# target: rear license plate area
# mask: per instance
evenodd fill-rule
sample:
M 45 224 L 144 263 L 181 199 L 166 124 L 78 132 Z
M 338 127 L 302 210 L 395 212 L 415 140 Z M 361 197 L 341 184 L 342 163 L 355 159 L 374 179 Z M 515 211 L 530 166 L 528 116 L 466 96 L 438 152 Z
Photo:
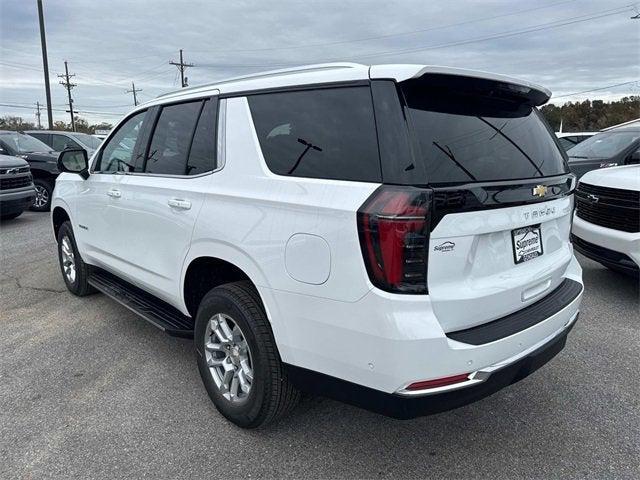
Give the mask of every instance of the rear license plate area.
M 511 230 L 513 252 L 513 256 L 515 264 L 520 264 L 538 257 L 543 254 L 543 247 L 541 235 L 541 229 L 540 224 Z

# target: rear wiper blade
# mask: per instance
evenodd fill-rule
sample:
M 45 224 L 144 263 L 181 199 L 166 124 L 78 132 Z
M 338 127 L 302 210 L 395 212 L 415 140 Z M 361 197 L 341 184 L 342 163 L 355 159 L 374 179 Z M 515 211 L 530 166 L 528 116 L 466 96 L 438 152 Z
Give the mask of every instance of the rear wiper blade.
M 448 145 L 445 145 L 446 149 L 441 146 L 435 139 L 432 143 L 441 151 L 452 161 L 468 176 L 473 180 L 477 181 L 476 177 L 464 167 L 461 163 L 457 161 L 453 153 Z

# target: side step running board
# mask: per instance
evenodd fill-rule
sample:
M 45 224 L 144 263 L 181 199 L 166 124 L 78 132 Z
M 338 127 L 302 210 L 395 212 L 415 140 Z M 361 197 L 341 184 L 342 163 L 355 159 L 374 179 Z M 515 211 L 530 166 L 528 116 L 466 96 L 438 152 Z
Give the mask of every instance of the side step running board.
M 88 283 L 104 294 L 110 297 L 140 316 L 155 326 L 169 334 L 175 336 L 193 338 L 194 320 L 190 317 L 186 316 L 169 304 L 115 276 L 103 270 L 94 268 L 89 277 Z

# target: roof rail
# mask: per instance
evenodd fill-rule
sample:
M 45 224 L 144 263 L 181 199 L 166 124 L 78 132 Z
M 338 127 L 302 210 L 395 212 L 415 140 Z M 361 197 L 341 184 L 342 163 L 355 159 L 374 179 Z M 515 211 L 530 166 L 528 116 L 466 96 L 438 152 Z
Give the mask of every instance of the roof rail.
M 181 89 L 165 93 L 158 96 L 155 98 L 161 98 L 169 96 L 190 93 L 202 89 L 212 88 L 224 84 L 244 80 L 248 80 L 264 78 L 271 76 L 286 75 L 324 70 L 328 70 L 346 68 L 354 68 L 363 66 L 362 64 L 345 62 L 343 63 L 331 63 L 307 65 L 296 67 L 281 69 L 259 72 L 252 74 L 228 78 L 213 82 Z

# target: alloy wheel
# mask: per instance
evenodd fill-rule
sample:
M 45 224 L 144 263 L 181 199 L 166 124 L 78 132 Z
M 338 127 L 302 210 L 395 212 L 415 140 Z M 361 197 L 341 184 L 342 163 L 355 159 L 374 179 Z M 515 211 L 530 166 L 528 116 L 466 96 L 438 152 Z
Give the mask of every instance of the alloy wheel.
M 49 199 L 49 193 L 46 188 L 40 185 L 36 185 L 35 190 L 36 196 L 35 194 L 34 206 L 38 208 L 43 208 L 47 203 Z
M 76 269 L 75 258 L 73 249 L 71 241 L 69 237 L 65 235 L 62 240 L 61 245 L 62 266 L 65 277 L 70 284 L 74 284 L 76 277 Z
M 208 321 L 204 341 L 204 348 L 206 361 L 215 384 L 224 398 L 233 403 L 241 403 L 247 400 L 253 381 L 253 368 L 250 349 L 243 332 L 239 326 L 230 316 L 223 314 L 216 314 Z

